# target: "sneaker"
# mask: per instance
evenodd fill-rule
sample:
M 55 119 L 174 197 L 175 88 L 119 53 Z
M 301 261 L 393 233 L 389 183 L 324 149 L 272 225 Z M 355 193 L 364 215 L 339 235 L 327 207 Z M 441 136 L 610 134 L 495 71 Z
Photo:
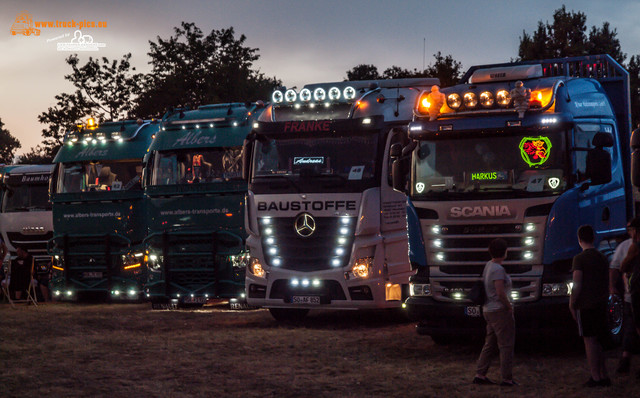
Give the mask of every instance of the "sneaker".
M 619 362 L 617 369 L 616 368 L 616 373 L 621 374 L 628 374 L 630 371 L 630 358 L 628 357 L 622 357 Z
M 493 385 L 498 384 L 486 377 L 484 378 L 482 378 L 475 376 L 472 382 L 473 384 L 484 385 Z

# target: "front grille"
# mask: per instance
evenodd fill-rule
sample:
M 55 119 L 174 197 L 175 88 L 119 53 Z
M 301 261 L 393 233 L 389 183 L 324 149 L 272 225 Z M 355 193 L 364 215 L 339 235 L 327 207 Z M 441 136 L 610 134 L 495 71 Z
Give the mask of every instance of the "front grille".
M 17 232 L 7 232 L 7 237 L 10 243 L 14 247 L 21 247 L 28 251 L 31 255 L 41 255 L 47 253 L 47 241 L 53 237 L 53 231 L 48 231 L 47 233 L 43 234 L 28 235 Z
M 269 265 L 292 270 L 307 272 L 342 267 L 348 264 L 354 237 L 355 217 L 315 217 L 315 232 L 308 237 L 302 237 L 297 234 L 295 227 L 296 217 L 268 218 L 259 218 L 263 249 L 266 261 Z
M 503 265 L 507 272 L 511 274 L 522 274 L 533 270 L 533 265 L 539 263 L 543 243 L 542 224 L 530 223 L 488 224 L 442 225 L 426 226 L 425 232 L 428 260 L 432 266 L 437 266 L 440 272 L 451 275 L 478 275 L 482 272 L 487 261 L 491 259 L 488 249 L 490 242 L 497 238 L 503 238 L 507 243 L 508 248 L 507 256 Z
M 228 256 L 238 254 L 244 247 L 242 238 L 234 234 L 202 233 L 175 233 L 167 232 L 149 246 L 149 251 L 161 254 L 165 280 L 167 284 L 167 294 L 179 293 L 183 292 L 225 294 L 239 289 L 230 286 L 240 284 L 244 281 L 244 269 L 235 269 Z

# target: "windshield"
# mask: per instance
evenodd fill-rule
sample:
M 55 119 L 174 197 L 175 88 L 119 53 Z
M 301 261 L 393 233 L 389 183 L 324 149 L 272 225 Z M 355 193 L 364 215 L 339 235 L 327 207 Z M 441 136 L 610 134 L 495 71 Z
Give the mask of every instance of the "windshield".
M 369 133 L 360 135 L 302 138 L 281 138 L 256 142 L 252 184 L 266 183 L 272 189 L 293 187 L 295 191 L 315 192 L 336 190 L 341 191 L 360 191 L 376 184 L 376 169 L 378 154 L 378 134 Z
M 544 195 L 560 193 L 567 185 L 565 173 L 567 169 L 566 164 L 565 138 L 563 132 L 545 132 L 509 135 L 479 136 L 471 133 L 468 138 L 458 135 L 457 138 L 420 142 L 414 153 L 414 167 L 411 188 L 412 196 L 419 198 L 432 197 L 447 199 L 446 193 L 456 192 L 471 196 L 491 192 L 512 192 L 522 195 Z
M 108 160 L 103 161 L 94 161 L 67 163 L 62 164 L 58 179 L 57 190 L 60 193 L 72 193 L 92 191 L 133 191 L 142 190 L 140 180 L 142 169 L 142 165 L 140 160 L 124 160 L 120 161 Z
M 213 182 L 219 182 L 242 178 L 241 159 L 242 147 L 222 147 L 220 148 L 200 148 L 172 151 L 158 152 L 155 158 L 153 169 L 152 185 L 168 185 Z
M 51 204 L 48 199 L 48 184 L 42 184 L 36 185 L 34 184 L 25 184 L 21 185 L 9 185 L 7 190 L 4 191 L 3 210 L 5 212 L 36 211 L 51 210 Z

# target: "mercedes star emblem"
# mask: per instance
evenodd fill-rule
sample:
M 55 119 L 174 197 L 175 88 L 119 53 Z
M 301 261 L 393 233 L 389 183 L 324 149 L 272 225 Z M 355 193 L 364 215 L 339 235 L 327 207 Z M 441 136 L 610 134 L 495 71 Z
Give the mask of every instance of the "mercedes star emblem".
M 301 237 L 305 238 L 311 236 L 315 232 L 316 226 L 314 218 L 310 214 L 306 213 L 301 213 L 296 219 L 294 223 L 294 227 L 297 234 Z

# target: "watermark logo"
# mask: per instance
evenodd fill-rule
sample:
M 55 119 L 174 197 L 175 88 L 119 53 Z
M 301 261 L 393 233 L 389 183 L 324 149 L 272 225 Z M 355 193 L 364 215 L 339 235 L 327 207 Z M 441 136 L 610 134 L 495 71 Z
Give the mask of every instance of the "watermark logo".
M 76 30 L 73 37 L 70 42 L 57 43 L 57 51 L 98 51 L 98 49 L 106 47 L 105 43 L 94 42 L 93 36 L 89 35 L 83 35 L 80 30 Z
M 25 11 L 21 11 L 16 17 L 15 21 L 12 25 L 10 31 L 11 35 L 15 36 L 16 35 L 21 34 L 25 36 L 36 35 L 34 36 L 39 36 L 41 32 L 40 29 L 36 29 L 33 22 L 32 15 Z

